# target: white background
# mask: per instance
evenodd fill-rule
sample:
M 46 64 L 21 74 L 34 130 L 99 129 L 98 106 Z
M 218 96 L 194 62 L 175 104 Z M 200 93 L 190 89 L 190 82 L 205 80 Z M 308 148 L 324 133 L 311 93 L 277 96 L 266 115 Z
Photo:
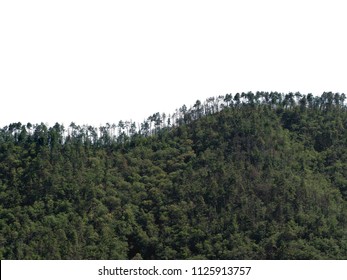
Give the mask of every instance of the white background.
M 128 261 L 101 261 L 2 261 L 1 278 L 4 280 L 46 280 L 77 279 L 90 280 L 111 279 L 130 280 L 134 279 L 149 280 L 163 279 L 190 280 L 226 280 L 230 279 L 237 280 L 284 280 L 305 279 L 324 280 L 328 279 L 341 280 L 345 280 L 346 276 L 346 267 L 347 261 L 280 261 L 259 261 L 227 260 L 214 261 L 192 260 L 183 261 L 178 260 L 168 261 L 160 260 L 136 261 L 132 260 Z M 123 269 L 138 269 L 139 267 L 143 269 L 150 269 L 157 268 L 159 273 L 164 269 L 182 269 L 182 276 L 127 276 L 107 275 L 99 276 L 99 269 L 103 269 L 104 265 L 108 269 L 122 268 Z M 205 272 L 204 267 L 225 267 L 228 273 L 228 267 L 252 267 L 248 275 L 213 275 L 205 276 L 193 275 L 193 267 L 196 267 L 195 271 L 199 272 L 199 267 L 202 267 L 202 272 Z M 248 272 L 248 268 L 243 270 Z
M 0 127 L 13 122 L 44 122 L 53 125 L 56 121 L 69 125 L 71 121 L 81 124 L 117 123 L 120 119 L 140 121 L 156 112 L 170 113 L 184 104 L 193 105 L 197 99 L 203 100 L 208 97 L 246 91 L 266 91 L 295 92 L 320 94 L 324 91 L 347 92 L 346 1 L 273 0 L 206 1 L 176 0 L 172 1 L 158 0 L 56 0 L 0 0 Z

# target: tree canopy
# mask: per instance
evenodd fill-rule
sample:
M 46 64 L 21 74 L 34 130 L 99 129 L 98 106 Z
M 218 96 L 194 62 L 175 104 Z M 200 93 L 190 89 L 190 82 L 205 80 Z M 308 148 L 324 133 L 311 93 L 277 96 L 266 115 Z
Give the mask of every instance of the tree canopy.
M 267 259 L 347 259 L 347 111 L 344 94 L 325 92 L 319 97 L 311 94 L 267 92 L 248 92 L 208 98 L 204 102 L 198 101 L 189 108 L 184 105 L 171 114 L 155 113 L 139 124 L 128 120 L 96 127 L 72 123 L 68 128 L 58 123 L 51 127 L 44 124 L 31 124 L 13 123 L 0 129 L 0 259 Z

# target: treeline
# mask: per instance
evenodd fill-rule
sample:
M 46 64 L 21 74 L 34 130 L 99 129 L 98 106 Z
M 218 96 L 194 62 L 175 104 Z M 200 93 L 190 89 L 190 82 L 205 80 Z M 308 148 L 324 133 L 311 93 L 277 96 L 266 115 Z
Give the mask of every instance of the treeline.
M 87 125 L 79 126 L 73 123 L 67 128 L 57 123 L 53 126 L 14 123 L 0 130 L 0 259 L 310 259 L 347 259 L 347 111 L 344 94 L 326 92 L 320 96 L 304 95 L 297 93 L 282 94 L 275 92 L 248 93 L 209 98 L 204 102 L 197 101 L 191 108 L 183 106 L 170 115 L 155 113 L 141 124 L 122 121 L 115 125 L 107 125 L 97 128 Z
M 185 105 L 175 110 L 175 112 L 168 115 L 158 112 L 150 116 L 141 123 L 137 123 L 130 120 L 125 121 L 121 120 L 117 123 L 108 123 L 99 127 L 94 127 L 90 125 L 77 125 L 73 122 L 66 128 L 57 122 L 53 127 L 48 127 L 44 123 L 38 124 L 27 123 L 26 125 L 19 122 L 1 128 L 1 137 L 13 136 L 15 141 L 21 141 L 29 135 L 34 137 L 35 141 L 39 139 L 47 144 L 57 140 L 60 143 L 71 140 L 71 138 L 84 142 L 103 145 L 116 142 L 117 143 L 128 141 L 131 137 L 139 135 L 146 136 L 150 136 L 156 134 L 160 129 L 173 127 L 184 124 L 189 124 L 194 121 L 203 116 L 214 114 L 226 108 L 237 108 L 241 106 L 253 106 L 266 105 L 274 109 L 284 108 L 285 109 L 290 109 L 298 106 L 302 109 L 327 110 L 333 107 L 343 107 L 346 97 L 344 93 L 339 93 L 325 92 L 320 96 L 313 96 L 312 94 L 304 95 L 298 92 L 285 94 L 276 92 L 243 92 L 243 93 L 220 95 L 216 97 L 207 98 L 204 102 L 197 100 L 195 104 L 189 108 Z

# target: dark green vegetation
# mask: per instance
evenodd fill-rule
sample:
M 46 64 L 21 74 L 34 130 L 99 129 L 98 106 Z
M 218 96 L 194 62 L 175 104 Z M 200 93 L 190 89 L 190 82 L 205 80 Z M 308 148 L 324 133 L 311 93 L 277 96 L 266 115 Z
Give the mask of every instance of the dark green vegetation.
M 166 259 L 347 259 L 347 109 L 344 105 L 345 94 L 325 93 L 321 96 L 259 92 L 208 98 L 204 104 L 199 101 L 189 110 L 185 105 L 170 116 L 155 114 L 139 126 L 129 122 L 122 122 L 97 129 L 89 126 L 80 127 L 72 123 L 67 129 L 58 124 L 51 126 L 14 123 L 0 130 L 0 255 L 3 259 Z

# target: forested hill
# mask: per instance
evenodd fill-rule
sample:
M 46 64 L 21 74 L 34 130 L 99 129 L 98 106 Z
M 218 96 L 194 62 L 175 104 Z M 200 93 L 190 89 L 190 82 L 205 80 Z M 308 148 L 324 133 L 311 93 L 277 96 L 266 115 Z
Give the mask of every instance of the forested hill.
M 72 123 L 67 129 L 59 124 L 52 126 L 14 123 L 0 130 L 0 259 L 310 259 L 347 259 L 347 111 L 344 94 L 326 92 L 318 97 L 296 93 L 282 94 L 275 92 L 249 93 L 212 97 L 203 102 L 198 101 L 190 108 L 183 106 L 170 115 L 156 113 L 141 124 L 126 121 L 97 128 Z

